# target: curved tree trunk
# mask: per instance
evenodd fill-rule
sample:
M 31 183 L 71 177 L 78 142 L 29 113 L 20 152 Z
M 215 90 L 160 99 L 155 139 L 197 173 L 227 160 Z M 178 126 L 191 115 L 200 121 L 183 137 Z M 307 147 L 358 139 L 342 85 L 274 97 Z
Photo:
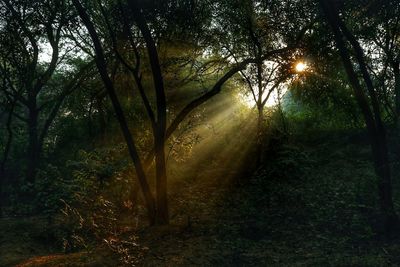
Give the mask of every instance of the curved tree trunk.
M 155 202 L 148 183 L 146 175 L 137 151 L 136 146 L 129 129 L 126 119 L 119 101 L 113 84 L 108 74 L 104 52 L 99 37 L 89 16 L 79 0 L 71 0 L 76 8 L 79 15 L 87 29 L 90 35 L 94 45 L 96 56 L 96 65 L 112 103 L 114 110 L 126 143 L 139 180 L 148 214 L 150 225 L 154 224 L 156 220 L 156 209 Z
M 153 133 L 154 139 L 155 160 L 156 166 L 156 213 L 156 223 L 162 225 L 169 223 L 168 196 L 167 187 L 167 178 L 165 156 L 166 126 L 166 99 L 163 78 L 157 50 L 155 43 L 144 17 L 143 16 L 138 5 L 135 0 L 130 0 L 129 2 L 132 13 L 139 29 L 140 30 L 145 41 L 149 58 L 156 95 L 157 117 L 155 124 L 155 128 Z
M 379 108 L 375 94 L 363 57 L 363 53 L 359 44 L 351 34 L 345 27 L 339 16 L 334 3 L 329 0 L 319 0 L 334 34 L 335 41 L 347 74 L 349 80 L 353 88 L 357 102 L 362 112 L 367 128 L 370 140 L 374 163 L 376 173 L 378 177 L 378 190 L 380 207 L 383 217 L 384 230 L 387 236 L 392 236 L 399 227 L 399 220 L 394 208 L 393 202 L 391 177 L 386 136 L 385 129 L 381 119 Z M 369 95 L 371 99 L 372 109 L 361 85 L 352 63 L 350 55 L 343 37 L 346 37 L 355 51 L 357 62 L 362 72 L 363 78 L 368 88 Z

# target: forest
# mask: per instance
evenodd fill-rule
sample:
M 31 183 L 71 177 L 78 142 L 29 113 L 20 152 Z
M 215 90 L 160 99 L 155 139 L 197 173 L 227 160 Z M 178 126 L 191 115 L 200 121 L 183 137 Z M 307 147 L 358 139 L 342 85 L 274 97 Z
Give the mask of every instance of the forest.
M 400 266 L 400 1 L 393 0 L 0 0 L 0 266 L 332 266 Z

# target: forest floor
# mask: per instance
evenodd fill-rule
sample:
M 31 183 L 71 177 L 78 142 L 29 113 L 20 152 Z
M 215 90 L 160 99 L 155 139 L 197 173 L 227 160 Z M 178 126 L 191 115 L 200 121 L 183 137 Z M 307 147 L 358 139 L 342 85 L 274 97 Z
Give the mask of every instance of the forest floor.
M 207 155 L 207 159 L 197 163 L 197 175 L 173 183 L 171 198 L 171 226 L 146 229 L 139 231 L 139 244 L 148 248 L 139 265 L 144 266 L 400 266 L 400 244 L 398 240 L 387 241 L 379 235 L 380 227 L 376 203 L 375 177 L 371 162 L 369 148 L 364 136 L 357 133 L 319 133 L 318 138 L 298 137 L 285 144 L 274 144 L 265 159 L 264 165 L 252 174 L 245 173 L 242 168 L 233 168 L 239 162 L 230 158 L 222 163 L 220 155 Z M 17 263 L 25 263 L 18 266 L 118 266 L 101 253 L 88 255 L 80 253 L 62 255 L 44 245 L 40 219 L 1 219 L 0 224 L 0 266 L 13 266 Z M 394 184 L 396 193 L 400 188 L 397 175 Z M 398 193 L 396 199 L 396 209 L 400 209 Z

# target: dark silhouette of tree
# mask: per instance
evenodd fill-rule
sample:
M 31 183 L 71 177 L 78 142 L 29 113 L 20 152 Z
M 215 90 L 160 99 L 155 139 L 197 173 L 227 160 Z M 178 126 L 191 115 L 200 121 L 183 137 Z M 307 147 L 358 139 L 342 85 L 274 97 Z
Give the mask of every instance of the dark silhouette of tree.
M 60 90 L 52 88 L 53 78 L 61 64 L 65 63 L 65 59 L 68 55 L 69 48 L 63 48 L 63 31 L 73 16 L 71 9 L 65 0 L 39 2 L 2 0 L 0 3 L 2 27 L 1 32 L 2 36 L 0 54 L 2 61 L 0 67 L 0 75 L 3 81 L 2 88 L 3 93 L 20 107 L 27 111 L 26 116 L 25 112 L 15 108 L 12 114 L 26 125 L 28 138 L 28 142 L 26 150 L 27 165 L 26 170 L 26 180 L 31 183 L 35 182 L 36 173 L 39 166 L 45 139 L 52 124 L 64 100 L 80 83 L 84 78 L 88 70 L 87 66 L 78 71 Z M 47 51 L 51 54 L 49 62 L 44 62 L 40 57 Z
M 340 17 L 336 3 L 329 0 L 320 0 L 321 6 L 332 29 L 337 47 L 340 53 L 341 58 L 349 80 L 362 113 L 369 133 L 376 172 L 379 178 L 378 183 L 380 203 L 380 207 L 383 215 L 385 230 L 388 235 L 392 235 L 398 227 L 399 221 L 394 209 L 392 193 L 391 177 L 385 128 L 381 116 L 380 108 L 375 89 L 364 58 L 364 52 L 359 42 L 349 30 Z M 360 75 L 369 95 L 366 95 L 362 85 L 360 83 L 359 78 Z M 353 62 L 357 64 L 359 68 L 357 71 L 354 67 Z

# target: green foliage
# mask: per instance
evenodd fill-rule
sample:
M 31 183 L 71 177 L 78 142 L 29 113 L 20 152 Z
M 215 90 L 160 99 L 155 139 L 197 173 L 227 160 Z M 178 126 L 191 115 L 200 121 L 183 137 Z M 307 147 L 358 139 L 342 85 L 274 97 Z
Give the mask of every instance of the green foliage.
M 95 196 L 101 194 L 122 209 L 136 205 L 136 203 L 131 203 L 132 189 L 135 185 L 133 183 L 134 178 L 130 163 L 126 157 L 126 149 L 124 144 L 113 146 L 114 147 L 97 149 L 90 152 L 80 150 L 78 160 L 68 162 L 68 167 L 72 169 L 72 175 L 75 184 L 80 186 L 77 192 L 81 195 Z
M 297 180 L 305 177 L 313 166 L 315 162 L 310 156 L 308 152 L 296 145 L 290 144 L 283 144 L 278 147 L 273 155 L 269 155 L 269 158 L 267 164 L 267 168 L 263 170 L 267 176 L 277 181 L 282 180 Z M 267 151 L 268 154 L 271 151 Z
M 75 185 L 66 179 L 61 175 L 61 171 L 55 166 L 49 164 L 45 169 L 39 171 L 36 182 L 34 186 L 35 200 L 33 204 L 35 208 L 41 213 L 50 216 L 58 213 L 63 206 L 62 200 L 68 200 L 72 198 L 72 194 L 76 189 L 78 185 Z
M 370 195 L 370 189 L 376 181 L 374 170 L 369 160 L 369 149 L 360 149 L 360 146 L 350 145 L 344 145 L 339 138 L 329 135 L 333 142 L 324 146 L 319 145 L 318 149 L 311 149 L 313 143 L 309 143 L 310 147 L 293 144 L 279 146 L 267 160 L 265 164 L 255 175 L 256 182 L 262 184 L 262 189 L 265 193 L 269 209 L 290 214 L 297 217 L 298 223 L 307 225 L 310 231 L 317 233 L 328 240 L 337 233 L 343 233 L 345 237 L 340 241 L 346 244 L 372 239 L 380 228 L 375 221 L 378 216 L 377 209 L 377 195 Z
M 67 164 L 72 169 L 73 181 L 75 185 L 80 186 L 74 193 L 74 198 L 68 202 L 64 200 L 63 219 L 65 222 L 66 236 L 64 239 L 64 246 L 66 250 L 75 250 L 83 248 L 90 249 L 100 244 L 107 247 L 119 255 L 122 261 L 126 263 L 132 264 L 137 261 L 142 252 L 142 247 L 138 245 L 136 236 L 130 226 L 124 227 L 118 218 L 123 214 L 127 216 L 126 211 L 130 220 L 135 220 L 133 213 L 133 206 L 138 204 L 132 202 L 132 182 L 131 172 L 126 168 L 127 162 L 120 156 L 124 154 L 124 146 L 117 146 L 112 148 L 95 150 L 91 152 L 80 151 L 78 161 L 71 161 Z
M 6 213 L 14 215 L 30 215 L 35 214 L 47 216 L 49 218 L 59 212 L 61 207 L 63 207 L 62 199 L 70 200 L 73 193 L 79 185 L 76 185 L 72 183 L 61 174 L 61 170 L 54 165 L 48 164 L 46 167 L 39 170 L 35 184 L 24 183 L 19 187 L 7 187 L 7 193 L 9 196 L 9 204 L 6 209 Z
M 313 89 L 308 86 L 299 86 L 294 88 L 285 95 L 283 107 L 285 114 L 290 122 L 294 132 L 302 132 L 313 131 L 319 129 L 331 130 L 359 128 L 361 125 L 361 116 L 357 107 L 349 92 L 338 90 L 335 88 L 330 89 L 332 93 L 327 93 L 325 88 Z
M 380 229 L 376 190 L 376 176 L 370 160 L 370 151 L 363 142 L 356 143 L 348 136 L 340 136 L 339 130 L 349 135 L 355 130 L 365 126 L 330 30 L 316 1 L 183 0 L 179 1 L 81 1 L 98 35 L 104 50 L 105 73 L 111 78 L 136 147 L 141 157 L 154 148 L 154 138 L 160 137 L 148 118 L 154 115 L 156 123 L 163 122 L 165 110 L 168 125 L 190 101 L 209 91 L 224 74 L 235 74 L 219 89 L 226 91 L 206 103 L 200 97 L 201 108 L 189 115 L 166 142 L 169 195 L 174 206 L 181 185 L 189 187 L 188 194 L 201 190 L 202 196 L 181 198 L 180 202 L 195 209 L 222 207 L 230 212 L 229 219 L 240 217 L 242 224 L 228 225 L 226 232 L 216 234 L 223 244 L 233 248 L 231 253 L 240 258 L 239 248 L 253 246 L 269 256 L 268 263 L 281 264 L 284 257 L 317 265 L 385 265 L 388 261 L 380 256 L 357 260 L 352 251 L 346 263 L 342 252 L 334 250 L 329 260 L 320 257 L 309 261 L 307 250 L 329 255 L 332 247 L 350 251 L 361 243 L 371 243 Z M 138 197 L 139 187 L 111 105 L 94 63 L 82 77 L 75 77 L 91 59 L 96 58 L 90 38 L 71 1 L 48 1 L 11 0 L 0 3 L 0 160 L 9 140 L 11 144 L 1 183 L 2 212 L 6 215 L 44 215 L 46 232 L 36 235 L 66 252 L 93 251 L 100 245 L 118 255 L 123 264 L 136 265 L 144 253 L 135 231 L 144 210 Z M 348 40 L 352 34 L 362 45 L 366 66 L 381 108 L 375 119 L 382 115 L 384 123 L 396 121 L 400 81 L 399 75 L 398 1 L 375 1 L 364 7 L 360 1 L 348 1 L 337 6 L 344 23 L 339 29 Z M 267 110 L 265 162 L 240 191 L 237 198 L 227 197 L 233 206 L 224 202 L 208 207 L 203 195 L 213 198 L 221 187 L 227 192 L 230 185 L 225 177 L 241 174 L 236 166 L 253 148 L 249 145 L 255 135 L 251 124 L 253 119 L 241 113 L 234 97 L 245 84 L 267 90 L 281 76 L 286 78 L 281 85 L 289 88 L 281 106 Z M 306 61 L 310 69 L 302 73 L 293 73 L 292 66 L 300 57 Z M 158 59 L 149 64 L 148 51 L 156 47 Z M 41 57 L 60 48 L 52 63 Z M 152 76 L 159 67 L 162 73 L 162 87 Z M 30 158 L 33 170 L 32 177 L 24 177 Z M 270 251 L 265 251 L 263 245 L 278 240 Z M 215 265 L 226 264 L 224 256 L 219 255 Z M 171 214 L 181 214 L 180 207 L 172 206 Z M 298 33 L 310 24 L 300 42 Z M 11 127 L 5 127 L 6 117 L 12 118 Z M 300 240 L 301 246 L 282 244 Z M 147 36 L 141 23 L 147 25 L 151 37 Z M 143 101 L 148 104 L 155 114 L 146 111 Z M 232 66 L 241 66 L 241 73 L 232 71 Z M 193 190 L 199 177 L 202 188 Z M 163 107 L 163 92 L 166 96 L 167 108 Z M 354 78 L 366 87 L 361 76 Z M 225 180 L 223 186 L 213 183 L 218 180 Z M 14 231 L 30 231 L 25 226 Z M 227 264 L 243 264 L 232 259 Z M 138 71 L 134 80 L 131 69 Z M 283 246 L 286 253 L 277 253 Z M 245 66 L 235 63 L 252 62 Z M 244 73 L 249 79 L 243 83 Z M 352 46 L 347 46 L 352 57 Z M 138 5 L 130 10 L 129 4 Z M 188 228 L 193 223 L 187 219 Z M 268 54 L 277 49 L 281 52 Z

